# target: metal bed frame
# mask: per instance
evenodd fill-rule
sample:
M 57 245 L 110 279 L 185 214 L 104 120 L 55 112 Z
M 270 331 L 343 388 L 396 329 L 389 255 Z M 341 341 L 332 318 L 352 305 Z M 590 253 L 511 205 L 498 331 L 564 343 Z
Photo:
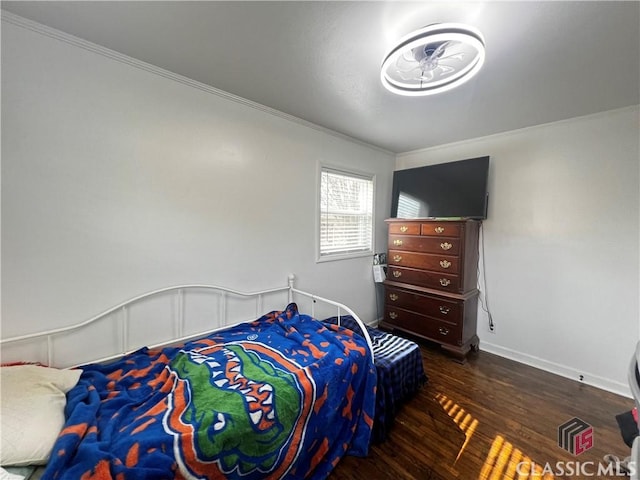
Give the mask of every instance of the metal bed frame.
M 113 348 L 118 352 L 111 355 L 79 364 L 74 367 L 87 363 L 99 363 L 119 358 L 144 346 L 155 348 L 182 342 L 225 329 L 248 320 L 228 322 L 227 300 L 230 295 L 247 299 L 255 298 L 256 306 L 255 320 L 265 313 L 263 309 L 263 299 L 265 295 L 282 292 L 288 293 L 288 303 L 295 301 L 296 295 L 308 298 L 312 301 L 310 315 L 315 319 L 316 305 L 317 301 L 337 308 L 338 325 L 342 316 L 348 314 L 354 318 L 361 330 L 360 334 L 365 338 L 373 359 L 374 352 L 372 342 L 366 326 L 353 310 L 341 303 L 294 288 L 295 275 L 289 274 L 286 286 L 279 287 L 253 292 L 244 292 L 220 286 L 203 284 L 189 284 L 170 286 L 145 293 L 129 299 L 102 312 L 80 323 L 69 326 L 0 340 L 0 348 L 15 344 L 46 340 L 46 351 L 47 365 L 55 367 L 55 338 L 84 329 L 104 318 L 115 313 L 120 313 L 119 349 Z M 163 294 L 175 294 L 177 301 L 176 315 L 173 320 L 176 327 L 177 337 L 151 345 L 139 345 L 133 348 L 129 340 L 129 309 L 140 301 Z M 220 327 L 196 333 L 184 335 L 184 315 L 185 293 L 192 290 L 217 292 L 220 299 L 218 315 Z

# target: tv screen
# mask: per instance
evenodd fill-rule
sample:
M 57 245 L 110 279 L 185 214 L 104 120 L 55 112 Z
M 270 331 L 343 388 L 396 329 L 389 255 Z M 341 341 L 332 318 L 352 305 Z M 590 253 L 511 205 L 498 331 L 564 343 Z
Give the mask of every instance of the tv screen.
M 391 213 L 391 218 L 448 218 L 459 217 L 477 219 L 487 219 L 488 194 L 487 187 L 488 182 L 489 156 L 464 160 L 395 171 L 393 177 L 393 183 Z

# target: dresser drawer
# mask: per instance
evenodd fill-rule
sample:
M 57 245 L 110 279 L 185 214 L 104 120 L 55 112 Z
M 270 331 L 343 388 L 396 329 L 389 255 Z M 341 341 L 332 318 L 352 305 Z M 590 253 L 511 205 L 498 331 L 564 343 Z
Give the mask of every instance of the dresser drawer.
M 463 302 L 451 301 L 443 297 L 426 295 L 387 286 L 385 289 L 385 305 L 390 308 L 400 308 L 411 311 L 416 311 L 428 316 L 458 325 L 462 325 L 463 307 Z
M 402 267 L 390 266 L 388 267 L 387 278 L 392 281 L 405 283 L 444 291 L 455 292 L 460 292 L 460 280 L 458 275 L 447 274 L 439 272 L 433 272 Z
M 427 237 L 417 236 L 413 237 L 404 235 L 389 235 L 388 249 L 393 249 L 426 253 L 443 254 L 457 256 L 460 252 L 460 239 L 456 238 L 448 238 Z
M 462 327 L 448 322 L 437 320 L 415 312 L 389 306 L 385 310 L 385 316 L 384 321 L 386 325 L 434 340 L 440 343 L 446 343 L 460 345 L 462 342 Z
M 414 223 L 408 222 L 406 223 L 393 223 L 389 224 L 389 234 L 415 235 L 420 235 L 421 231 L 421 225 L 418 223 Z
M 439 255 L 409 252 L 397 250 L 389 250 L 387 260 L 388 264 L 415 268 L 454 274 L 459 273 L 459 264 L 458 257 Z
M 421 235 L 426 236 L 436 236 L 455 237 L 459 238 L 461 236 L 462 228 L 461 224 L 457 223 L 445 222 L 431 222 L 421 224 Z

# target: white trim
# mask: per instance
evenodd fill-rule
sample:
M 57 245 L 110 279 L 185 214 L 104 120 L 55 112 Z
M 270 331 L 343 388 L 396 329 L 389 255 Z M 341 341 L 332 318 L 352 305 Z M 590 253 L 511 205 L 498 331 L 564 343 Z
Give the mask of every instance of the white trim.
M 631 398 L 631 392 L 628 385 L 602 377 L 577 370 L 573 368 L 545 360 L 537 357 L 512 350 L 504 347 L 481 341 L 480 346 L 481 350 L 536 368 L 582 383 L 626 397 Z M 579 380 L 581 374 L 584 380 Z
M 53 28 L 3 10 L 1 10 L 1 20 L 32 31 L 86 50 L 125 64 L 191 87 L 249 107 L 280 118 L 330 135 L 335 137 L 391 155 L 395 153 L 378 146 L 316 124 L 300 118 L 258 103 L 186 77 L 115 51 Z
M 395 154 L 396 162 L 396 171 L 397 169 L 397 161 L 403 157 L 438 150 L 445 148 L 456 147 L 474 143 L 481 140 L 494 139 L 496 138 L 507 137 L 525 132 L 547 127 L 550 125 L 558 125 L 570 123 L 580 119 L 597 118 L 601 116 L 606 116 L 623 111 L 638 109 L 640 105 L 632 105 L 624 107 L 575 117 L 562 120 L 545 123 L 497 133 L 489 135 L 465 139 L 460 141 L 437 145 L 399 153 Z M 406 168 L 413 168 L 411 167 L 403 167 Z
M 361 251 L 350 253 L 336 254 L 320 256 L 318 250 L 317 254 L 316 263 L 322 263 L 335 261 L 355 259 L 365 257 L 373 257 L 374 253 L 373 249 L 370 251 Z

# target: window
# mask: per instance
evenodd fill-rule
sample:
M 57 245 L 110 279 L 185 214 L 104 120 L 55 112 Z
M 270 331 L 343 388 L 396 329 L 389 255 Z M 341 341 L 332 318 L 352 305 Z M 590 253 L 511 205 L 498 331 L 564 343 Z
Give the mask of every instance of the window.
M 338 257 L 372 254 L 373 250 L 373 202 L 374 180 L 372 176 L 366 176 L 329 169 L 323 167 L 321 171 L 320 194 L 320 238 L 319 259 L 330 259 Z
M 409 195 L 401 191 L 399 194 L 397 212 L 397 218 L 417 218 L 421 217 L 420 213 L 420 209 L 421 205 L 420 201 Z

